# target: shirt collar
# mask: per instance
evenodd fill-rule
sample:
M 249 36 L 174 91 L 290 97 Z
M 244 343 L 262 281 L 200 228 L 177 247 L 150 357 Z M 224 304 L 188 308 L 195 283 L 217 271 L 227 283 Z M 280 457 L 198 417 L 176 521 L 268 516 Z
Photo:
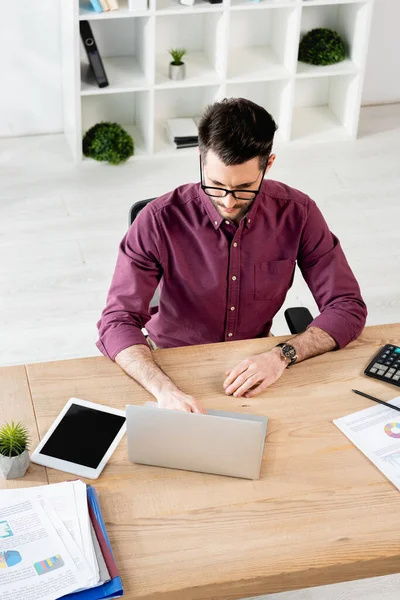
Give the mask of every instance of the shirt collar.
M 200 182 L 199 185 L 199 195 L 205 209 L 215 230 L 218 229 L 223 221 L 222 217 L 213 204 L 211 200 L 207 194 L 202 190 Z
M 223 221 L 224 220 L 213 204 L 210 198 L 202 189 L 199 182 L 199 196 L 214 228 L 214 229 L 218 229 Z M 254 201 L 251 206 L 249 210 L 244 217 L 246 227 L 250 228 L 252 223 L 254 221 L 258 208 L 259 204 L 264 196 L 266 190 L 267 182 L 268 181 L 264 180 L 259 193 Z

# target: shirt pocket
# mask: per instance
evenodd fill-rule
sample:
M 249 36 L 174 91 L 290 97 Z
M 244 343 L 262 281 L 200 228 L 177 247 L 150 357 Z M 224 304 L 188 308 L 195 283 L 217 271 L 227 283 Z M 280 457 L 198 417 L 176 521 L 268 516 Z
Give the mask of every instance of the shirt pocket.
M 293 279 L 295 262 L 291 259 L 285 259 L 281 260 L 267 261 L 254 265 L 254 298 L 257 300 L 268 300 L 276 298 L 285 294 L 291 286 Z

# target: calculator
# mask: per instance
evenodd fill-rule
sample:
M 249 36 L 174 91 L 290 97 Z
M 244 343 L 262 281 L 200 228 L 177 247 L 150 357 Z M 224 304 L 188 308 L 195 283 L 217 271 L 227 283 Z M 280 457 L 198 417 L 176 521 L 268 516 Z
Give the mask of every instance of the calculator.
M 369 376 L 395 385 L 400 387 L 400 347 L 388 344 L 381 348 L 365 370 L 364 373 Z

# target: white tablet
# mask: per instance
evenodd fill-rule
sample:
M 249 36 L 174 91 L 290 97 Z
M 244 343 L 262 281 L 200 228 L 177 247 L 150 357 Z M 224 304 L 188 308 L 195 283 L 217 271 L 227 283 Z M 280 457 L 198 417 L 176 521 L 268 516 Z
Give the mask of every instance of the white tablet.
M 93 479 L 97 479 L 122 438 L 126 430 L 126 420 L 125 411 L 78 399 L 72 397 L 67 403 L 44 437 L 31 455 L 31 461 L 38 464 L 74 474 L 78 476 Z

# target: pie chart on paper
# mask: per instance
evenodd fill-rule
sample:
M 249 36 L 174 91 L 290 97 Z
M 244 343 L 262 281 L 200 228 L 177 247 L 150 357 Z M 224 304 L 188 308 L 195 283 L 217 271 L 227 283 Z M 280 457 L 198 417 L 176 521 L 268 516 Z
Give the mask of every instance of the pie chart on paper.
M 392 422 L 385 425 L 384 430 L 387 435 L 393 438 L 399 438 L 400 440 L 400 423 L 394 422 Z

